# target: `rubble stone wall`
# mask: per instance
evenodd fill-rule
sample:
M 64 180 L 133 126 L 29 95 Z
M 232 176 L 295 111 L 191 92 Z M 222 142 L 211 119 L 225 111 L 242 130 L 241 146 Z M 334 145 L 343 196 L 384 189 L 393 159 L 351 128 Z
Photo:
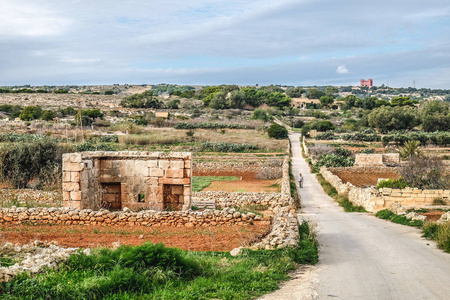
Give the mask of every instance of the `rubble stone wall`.
M 67 225 L 100 225 L 111 226 L 116 225 L 149 226 L 162 227 L 166 226 L 179 227 L 214 226 L 239 225 L 248 225 L 257 221 L 270 222 L 270 218 L 257 215 L 252 213 L 242 214 L 230 208 L 220 210 L 159 212 L 155 211 L 126 212 L 118 211 L 114 212 L 104 209 L 97 211 L 88 209 L 82 210 L 67 208 L 14 208 L 0 208 L 0 223 L 5 224 L 31 224 L 35 225 L 42 224 Z

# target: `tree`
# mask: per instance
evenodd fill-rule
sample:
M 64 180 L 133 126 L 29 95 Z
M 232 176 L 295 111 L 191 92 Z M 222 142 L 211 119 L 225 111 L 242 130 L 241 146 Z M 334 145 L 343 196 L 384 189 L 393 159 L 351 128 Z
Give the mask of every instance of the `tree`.
M 389 131 L 396 130 L 412 129 L 419 124 L 419 120 L 416 115 L 416 112 L 412 108 L 406 107 L 389 107 L 384 106 L 374 109 L 368 116 L 368 120 L 369 126 L 373 128 L 377 128 L 380 132 L 385 133 Z
M 420 105 L 419 110 L 420 117 L 422 122 L 422 129 L 427 132 L 442 131 L 450 131 L 450 107 L 447 103 L 443 102 L 433 101 L 426 101 Z
M 253 112 L 252 119 L 261 120 L 265 122 L 272 120 L 272 116 L 269 114 L 268 114 L 266 110 L 260 109 L 255 109 Z
M 270 138 L 280 139 L 284 139 L 288 138 L 288 132 L 286 128 L 284 126 L 277 124 L 274 123 L 269 127 L 267 131 Z
M 307 98 L 312 99 L 320 99 L 320 97 L 325 96 L 325 93 L 315 88 L 311 88 L 308 90 L 307 97 Z
M 54 119 L 56 115 L 54 111 L 50 110 L 44 110 L 42 114 L 41 119 L 47 121 L 52 121 Z
M 299 98 L 303 95 L 302 94 L 306 92 L 305 90 L 299 87 L 294 87 L 296 88 L 288 88 L 286 91 L 286 95 L 287 95 L 292 98 Z
M 404 146 L 401 148 L 399 152 L 402 158 L 407 159 L 411 159 L 412 157 L 419 156 L 422 154 L 421 147 L 420 148 L 421 143 L 418 141 L 414 140 L 410 140 L 410 141 L 405 142 Z
M 139 94 L 135 94 L 124 98 L 121 102 L 121 105 L 125 107 L 136 108 L 161 108 L 163 105 L 161 101 L 157 99 L 151 90 L 149 90 Z
M 333 96 L 333 95 L 338 93 L 339 91 L 336 87 L 328 86 L 325 90 L 325 94 L 329 96 Z
M 424 157 L 422 156 L 413 156 L 404 167 L 400 170 L 401 177 L 405 179 L 412 187 L 423 189 L 450 189 L 450 176 L 443 163 L 442 159 L 435 156 Z
M 329 95 L 327 95 L 320 97 L 320 100 L 322 107 L 329 107 L 332 103 L 333 105 L 334 99 L 334 97 Z
M 19 116 L 20 120 L 25 121 L 29 121 L 33 120 L 38 119 L 42 116 L 42 108 L 38 106 L 26 106 L 22 111 Z
M 416 101 L 411 100 L 410 97 L 404 96 L 396 96 L 398 97 L 393 97 L 391 100 L 391 106 L 413 106 L 415 102 Z
M 278 107 L 280 108 L 290 106 L 291 100 L 290 98 L 282 93 L 278 92 L 273 92 L 269 94 L 267 98 L 267 104 L 270 106 Z

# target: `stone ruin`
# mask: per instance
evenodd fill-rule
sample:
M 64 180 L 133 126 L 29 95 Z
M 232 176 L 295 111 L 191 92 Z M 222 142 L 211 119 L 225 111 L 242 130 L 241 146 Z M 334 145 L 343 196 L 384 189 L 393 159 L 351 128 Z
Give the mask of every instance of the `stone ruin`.
M 63 199 L 65 207 L 77 209 L 93 209 L 106 208 L 112 210 L 121 210 L 126 207 L 134 211 L 146 209 L 161 211 L 172 211 L 188 210 L 191 205 L 191 195 L 192 157 L 191 153 L 180 152 L 176 153 L 128 151 L 118 152 L 109 152 L 97 151 L 93 152 L 69 153 L 63 155 Z

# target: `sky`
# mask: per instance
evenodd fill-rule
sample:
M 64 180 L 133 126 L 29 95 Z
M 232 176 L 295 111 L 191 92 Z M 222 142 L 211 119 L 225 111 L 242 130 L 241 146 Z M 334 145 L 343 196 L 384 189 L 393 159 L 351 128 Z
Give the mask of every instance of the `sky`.
M 450 0 L 384 0 L 372 1 L 350 0 L 234 0 L 230 1 L 214 0 L 154 0 L 150 1 L 120 0 L 0 0 L 0 85 L 82 85 L 105 84 L 151 84 L 166 83 L 196 85 L 232 84 L 245 85 L 264 85 L 275 84 L 299 86 L 318 85 L 359 85 L 360 79 L 372 78 L 377 86 L 384 84 L 395 87 L 439 88 L 450 89 Z

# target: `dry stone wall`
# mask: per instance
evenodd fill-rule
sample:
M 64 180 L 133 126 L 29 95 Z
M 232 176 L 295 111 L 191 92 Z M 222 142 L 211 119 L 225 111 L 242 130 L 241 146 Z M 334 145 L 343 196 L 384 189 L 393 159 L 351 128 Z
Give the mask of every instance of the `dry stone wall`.
M 229 161 L 232 160 L 236 160 L 236 156 L 226 161 L 205 161 L 196 159 L 193 163 L 193 176 L 212 175 L 218 175 L 222 176 L 228 174 L 239 175 L 241 174 L 245 176 L 252 175 L 257 179 L 274 179 L 282 177 L 282 169 L 283 159 L 263 159 L 259 158 L 253 161 L 249 161 L 247 157 L 241 159 L 243 161 Z
M 439 198 L 449 203 L 450 201 L 450 190 L 425 190 L 414 188 L 397 189 L 385 188 L 377 189 L 373 187 L 363 188 L 356 187 L 350 183 L 346 183 L 344 184 L 340 178 L 332 173 L 327 167 L 321 167 L 320 172 L 325 179 L 341 194 L 347 194 L 349 199 L 353 204 L 363 206 L 367 211 L 374 212 L 390 207 L 395 203 L 399 203 L 401 206 L 413 208 L 419 208 L 428 205 L 432 205 L 434 200 Z
M 253 213 L 242 214 L 231 208 L 226 208 L 222 210 L 188 211 L 182 211 L 160 212 L 151 210 L 136 212 L 112 212 L 105 209 L 97 211 L 88 209 L 80 210 L 65 208 L 19 208 L 13 207 L 0 209 L 0 223 L 8 225 L 30 224 L 33 225 L 50 224 L 59 225 L 100 225 L 109 226 L 118 225 L 165 227 L 163 226 L 180 227 L 216 226 L 239 225 L 248 225 L 259 221 L 264 222 L 270 222 L 270 218 L 257 215 Z

